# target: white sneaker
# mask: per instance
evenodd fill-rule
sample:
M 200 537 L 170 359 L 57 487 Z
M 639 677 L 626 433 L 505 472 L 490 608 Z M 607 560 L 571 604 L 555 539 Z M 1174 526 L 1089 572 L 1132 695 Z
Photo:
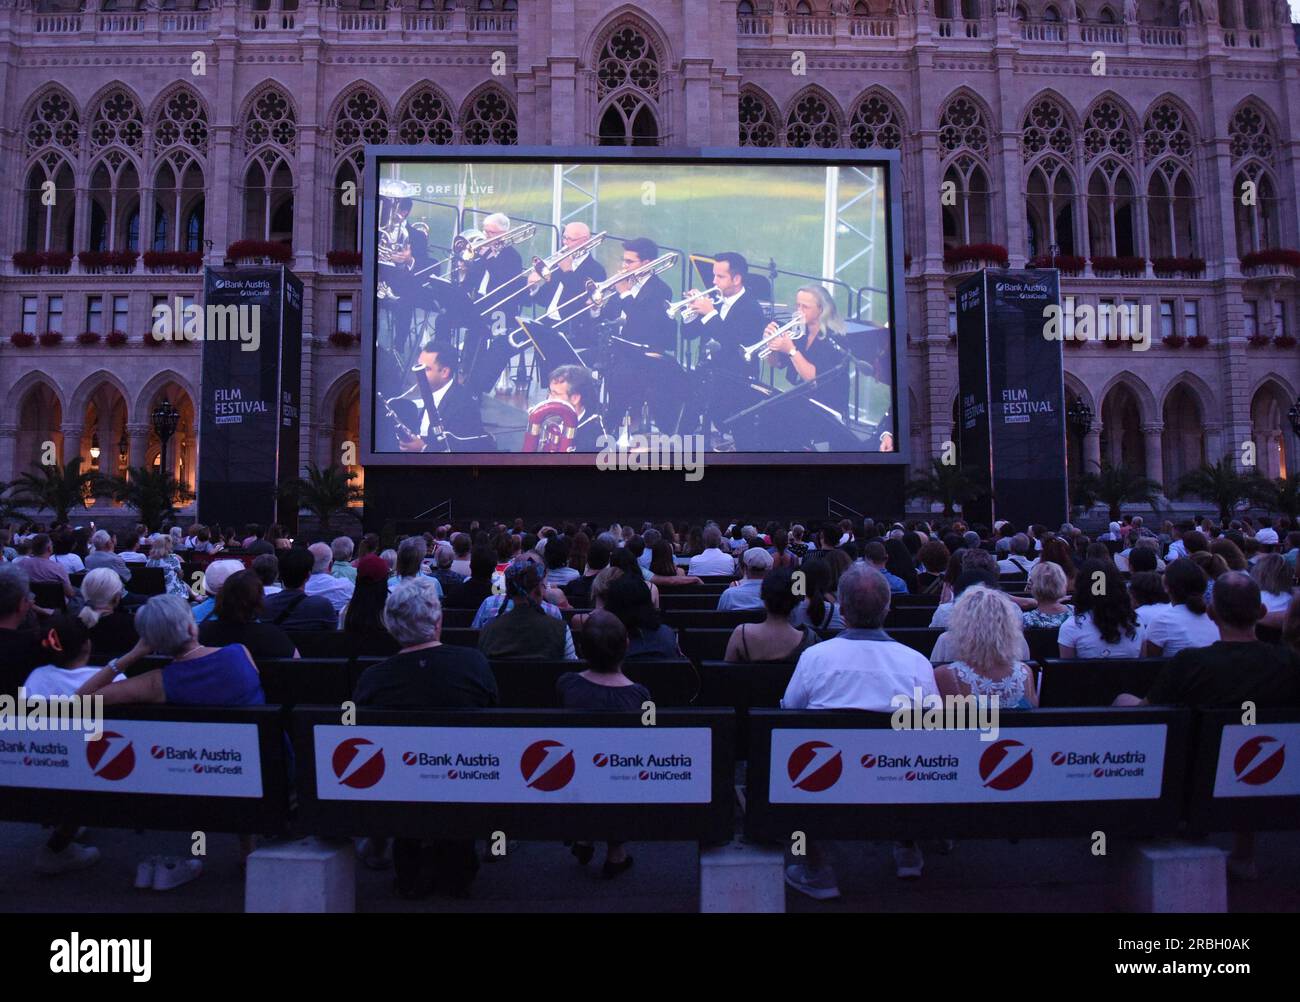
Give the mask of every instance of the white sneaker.
M 156 891 L 171 890 L 195 879 L 202 873 L 203 865 L 199 859 L 179 859 L 170 857 L 159 860 L 155 869 L 152 887 Z
M 42 846 L 37 855 L 35 866 L 37 872 L 44 875 L 55 875 L 82 869 L 94 865 L 100 858 L 99 850 L 95 847 L 85 846 L 72 842 L 59 852 L 52 851 L 47 845 Z
M 135 889 L 152 889 L 155 871 L 159 857 L 152 856 L 138 863 L 134 885 Z
M 921 849 L 915 844 L 901 844 L 896 844 L 893 851 L 898 879 L 917 879 L 921 877 L 923 868 L 923 855 Z
M 839 898 L 840 894 L 833 868 L 827 865 L 815 869 L 805 864 L 796 863 L 785 866 L 785 880 L 788 885 L 803 894 L 816 900 L 829 900 Z

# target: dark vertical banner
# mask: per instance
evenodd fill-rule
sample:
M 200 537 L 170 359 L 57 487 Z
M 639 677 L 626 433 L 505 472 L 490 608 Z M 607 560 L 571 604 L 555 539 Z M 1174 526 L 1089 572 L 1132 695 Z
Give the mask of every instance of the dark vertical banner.
M 200 412 L 198 518 L 205 524 L 237 525 L 275 522 L 278 516 L 277 487 L 280 477 L 297 475 L 302 304 L 302 284 L 286 268 L 205 268 Z
M 958 343 L 963 453 L 970 445 L 978 454 L 961 459 L 964 469 L 986 468 L 991 478 L 992 494 L 989 505 L 980 505 L 971 514 L 981 520 L 1006 519 L 1021 527 L 1036 521 L 1054 527 L 1068 518 L 1062 341 L 1045 337 L 1046 309 L 1059 306 L 1059 275 L 1055 270 L 1015 271 L 984 271 L 958 289 Z M 984 415 L 967 412 L 978 410 L 982 403 Z M 969 298 L 964 312 L 963 297 Z
M 984 277 L 982 272 L 959 285 L 956 292 L 959 393 L 957 411 L 958 427 L 958 455 L 963 473 L 977 484 L 989 484 L 991 475 L 992 448 L 990 427 L 988 337 Z M 963 514 L 967 520 L 991 524 L 993 518 L 989 498 L 985 495 L 963 506 Z

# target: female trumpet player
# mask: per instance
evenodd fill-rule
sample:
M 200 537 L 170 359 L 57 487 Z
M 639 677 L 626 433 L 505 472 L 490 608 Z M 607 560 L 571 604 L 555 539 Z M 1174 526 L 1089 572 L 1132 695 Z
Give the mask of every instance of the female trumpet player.
M 844 351 L 832 338 L 845 333 L 845 325 L 830 294 L 820 285 L 807 285 L 797 289 L 795 309 L 803 319 L 806 334 L 797 341 L 788 336 L 772 337 L 780 327 L 776 322 L 768 324 L 763 335 L 770 339 L 765 346 L 769 351 L 768 360 L 774 367 L 785 368 L 787 376 L 794 384 L 809 381 L 841 364 L 846 358 Z M 847 418 L 850 388 L 848 367 L 828 383 L 819 384 L 809 395 L 836 411 L 843 419 Z

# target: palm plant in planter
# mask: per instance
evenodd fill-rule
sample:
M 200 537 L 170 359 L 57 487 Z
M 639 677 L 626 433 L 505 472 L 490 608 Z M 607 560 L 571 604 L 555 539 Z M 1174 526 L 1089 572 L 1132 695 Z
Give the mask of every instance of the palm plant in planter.
M 318 517 L 323 532 L 329 532 L 332 519 L 349 508 L 351 504 L 364 501 L 364 492 L 350 483 L 358 474 L 334 463 L 323 469 L 313 462 L 307 464 L 307 475 L 287 481 L 281 485 L 280 496 L 287 501 L 310 511 Z
M 1072 494 L 1076 505 L 1086 511 L 1099 501 L 1107 505 L 1109 520 L 1116 521 L 1120 518 L 1122 505 L 1130 503 L 1146 503 L 1155 506 L 1162 488 L 1160 483 L 1123 465 L 1116 465 L 1107 460 L 1098 465 L 1097 472 L 1084 472 L 1076 478 Z
M 1271 485 L 1255 468 L 1243 474 L 1235 468 L 1232 454 L 1227 454 L 1215 464 L 1206 463 L 1182 476 L 1175 487 L 1175 497 L 1196 497 L 1215 504 L 1218 508 L 1221 524 L 1226 525 L 1230 520 L 1232 512 L 1242 503 L 1268 503 Z

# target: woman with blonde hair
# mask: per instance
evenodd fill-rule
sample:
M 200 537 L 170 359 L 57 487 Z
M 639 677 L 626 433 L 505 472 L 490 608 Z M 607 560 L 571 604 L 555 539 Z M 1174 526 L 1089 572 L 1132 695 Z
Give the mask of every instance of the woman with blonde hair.
M 958 659 L 934 669 L 936 682 L 941 695 L 998 697 L 1000 708 L 1016 710 L 1037 707 L 1038 699 L 1033 674 L 1025 663 L 1017 659 L 1017 651 L 1023 641 L 1020 609 L 999 590 L 977 586 L 968 589 L 957 599 L 947 630 Z
M 611 584 L 625 573 L 621 569 L 611 565 L 604 568 L 595 575 L 590 591 L 592 607 L 592 611 L 603 610 Z M 574 615 L 569 623 L 571 631 L 576 638 L 584 627 L 590 613 L 581 612 Z
M 181 560 L 174 552 L 174 542 L 172 536 L 160 534 L 153 537 L 146 565 L 147 567 L 164 569 L 165 594 L 179 596 L 188 600 L 192 595 L 183 578 L 183 570 Z
M 138 640 L 132 615 L 119 607 L 126 588 L 117 573 L 110 568 L 104 567 L 88 571 L 80 586 L 83 603 L 76 615 L 89 632 L 93 651 L 97 653 L 119 654 L 130 650 Z
M 1038 604 L 1036 608 L 1022 613 L 1023 628 L 1057 628 L 1073 614 L 1073 608 L 1061 601 L 1066 594 L 1067 581 L 1065 573 L 1061 566 L 1052 562 L 1040 562 L 1031 568 L 1028 578 L 1028 590 Z
M 846 328 L 831 295 L 820 284 L 808 284 L 796 290 L 794 316 L 802 319 L 805 333 L 797 340 L 788 334 L 772 337 L 780 325 L 771 322 L 764 331 L 770 353 L 767 360 L 776 368 L 784 368 L 788 379 L 796 384 L 810 381 L 841 366 L 845 359 L 843 351 L 833 338 L 843 335 Z M 846 413 L 849 394 L 849 374 L 847 367 L 827 385 L 825 380 L 812 391 L 811 396 L 842 413 Z

